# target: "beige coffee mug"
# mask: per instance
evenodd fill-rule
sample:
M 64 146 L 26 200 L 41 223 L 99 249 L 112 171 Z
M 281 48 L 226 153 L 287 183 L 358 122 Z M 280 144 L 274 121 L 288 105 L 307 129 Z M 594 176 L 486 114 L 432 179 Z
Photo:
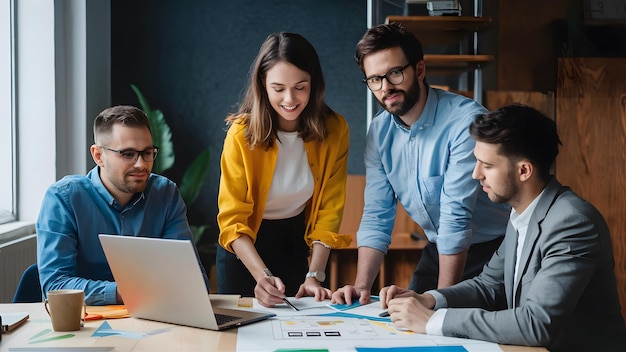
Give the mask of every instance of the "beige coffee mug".
M 84 291 L 75 289 L 65 289 L 61 290 L 47 291 L 47 298 L 44 302 L 44 306 L 52 322 L 53 330 L 58 331 L 74 331 L 79 330 L 84 319 L 84 308 L 86 312 L 86 306 L 84 302 Z

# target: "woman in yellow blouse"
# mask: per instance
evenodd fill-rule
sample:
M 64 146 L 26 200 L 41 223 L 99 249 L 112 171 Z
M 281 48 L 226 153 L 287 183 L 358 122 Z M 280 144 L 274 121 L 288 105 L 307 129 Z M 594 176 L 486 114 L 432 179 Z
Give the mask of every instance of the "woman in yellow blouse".
M 338 234 L 344 206 L 349 142 L 349 129 L 343 117 L 332 110 L 324 101 L 325 85 L 318 57 L 312 45 L 301 35 L 281 32 L 269 35 L 261 47 L 252 69 L 249 86 L 237 113 L 228 116 L 226 120 L 230 127 L 226 136 L 221 161 L 221 174 L 218 203 L 219 244 L 216 263 L 219 293 L 233 293 L 256 297 L 261 305 L 270 307 L 282 303 L 285 296 L 314 296 L 319 300 L 331 298 L 331 291 L 321 285 L 331 249 L 348 246 L 352 237 Z

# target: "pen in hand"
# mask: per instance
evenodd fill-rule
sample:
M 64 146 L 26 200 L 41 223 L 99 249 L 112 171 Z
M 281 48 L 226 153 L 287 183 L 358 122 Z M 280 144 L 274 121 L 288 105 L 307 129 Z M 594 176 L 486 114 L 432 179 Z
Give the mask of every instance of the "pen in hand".
M 285 297 L 284 299 L 283 297 L 283 301 L 290 307 L 296 311 L 299 311 L 299 309 L 294 305 Z
M 299 309 L 294 305 L 285 297 L 283 297 L 282 300 L 290 307 L 296 311 L 299 311 Z M 268 277 L 274 277 L 274 276 L 269 269 L 270 268 L 267 268 L 263 269 L 264 274 Z
M 384 311 L 378 315 L 380 316 L 378 317 L 389 317 L 390 315 L 388 311 L 386 310 Z

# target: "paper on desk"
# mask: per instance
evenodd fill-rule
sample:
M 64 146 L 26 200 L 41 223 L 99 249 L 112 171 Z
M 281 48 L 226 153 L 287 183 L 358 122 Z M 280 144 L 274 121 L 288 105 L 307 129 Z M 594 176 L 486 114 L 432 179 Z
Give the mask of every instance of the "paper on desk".
M 385 322 L 389 322 L 392 320 L 388 317 L 380 317 L 379 314 L 384 312 L 379 301 L 374 301 L 364 305 L 362 305 L 357 302 L 347 307 L 333 307 L 336 311 L 331 313 L 323 314 L 327 316 L 346 317 L 363 318 L 370 320 L 380 321 Z
M 2 318 L 2 324 L 0 327 L 0 333 L 12 331 L 23 323 L 29 318 L 29 314 L 26 312 L 1 312 L 0 315 Z
M 112 329 L 108 322 L 104 321 L 101 325 L 92 335 L 92 337 L 118 336 L 133 339 L 140 339 L 145 337 L 162 333 L 169 331 L 173 328 L 169 327 L 143 332 L 136 332 L 124 330 Z
M 468 352 L 463 346 L 407 346 L 405 347 L 386 347 L 382 348 L 372 347 L 356 347 L 356 352 Z
M 297 317 L 277 317 L 260 322 L 240 327 L 237 334 L 237 352 L 258 351 L 260 345 L 265 350 L 270 351 L 291 348 L 297 345 L 299 349 L 326 349 L 331 352 L 355 351 L 356 348 L 365 347 L 384 348 L 394 347 L 437 346 L 463 346 L 468 352 L 489 352 L 502 351 L 497 344 L 482 341 L 420 334 L 398 330 L 389 322 L 378 322 L 366 319 L 346 318 L 335 318 L 331 319 L 312 316 L 301 316 Z
M 274 313 L 277 316 L 297 316 L 320 315 L 331 313 L 334 311 L 328 306 L 330 304 L 330 300 L 316 301 L 314 297 L 304 297 L 297 299 L 293 297 L 286 298 L 295 306 L 300 310 L 298 311 L 294 310 L 285 303 L 275 305 L 273 308 L 268 308 L 259 304 L 257 298 L 253 299 L 253 309 L 263 311 Z
M 358 301 L 350 305 L 334 305 L 330 303 L 330 300 L 316 301 L 314 297 L 303 297 L 299 299 L 292 297 L 288 297 L 288 300 L 300 310 L 296 311 L 284 304 L 279 304 L 272 308 L 268 308 L 260 305 L 256 299 L 253 300 L 253 308 L 257 310 L 265 311 L 273 313 L 280 317 L 306 316 L 310 316 L 314 315 L 323 316 L 346 317 L 361 318 L 378 321 L 387 322 L 392 321 L 387 317 L 381 317 L 378 315 L 384 311 L 380 306 L 380 302 L 378 302 L 377 297 L 373 298 L 371 303 L 362 306 Z
M 362 306 L 362 305 L 359 300 L 355 300 L 350 304 L 338 304 L 340 303 L 333 304 L 329 304 L 329 307 L 337 311 L 343 311 L 351 309 Z M 369 303 L 376 302 L 380 301 L 378 296 L 371 296 Z

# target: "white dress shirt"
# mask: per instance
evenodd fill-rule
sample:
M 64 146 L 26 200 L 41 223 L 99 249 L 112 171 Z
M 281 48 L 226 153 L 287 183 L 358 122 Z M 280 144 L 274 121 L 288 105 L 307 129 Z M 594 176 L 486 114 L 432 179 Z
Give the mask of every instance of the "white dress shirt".
M 520 215 L 512 208 L 509 220 L 518 233 L 516 255 L 514 278 L 514 287 L 517 287 L 518 277 L 518 268 L 519 260 L 525 241 L 528 227 L 531 216 L 535 209 L 539 199 L 543 193 L 543 190 Z M 447 312 L 447 301 L 444 296 L 435 290 L 431 290 L 424 292 L 431 294 L 436 300 L 435 308 L 435 313 L 431 316 L 426 325 L 426 333 L 429 335 L 435 335 L 442 336 L 443 334 L 442 330 L 446 312 Z M 515 298 L 514 296 L 513 302 L 515 302 Z

